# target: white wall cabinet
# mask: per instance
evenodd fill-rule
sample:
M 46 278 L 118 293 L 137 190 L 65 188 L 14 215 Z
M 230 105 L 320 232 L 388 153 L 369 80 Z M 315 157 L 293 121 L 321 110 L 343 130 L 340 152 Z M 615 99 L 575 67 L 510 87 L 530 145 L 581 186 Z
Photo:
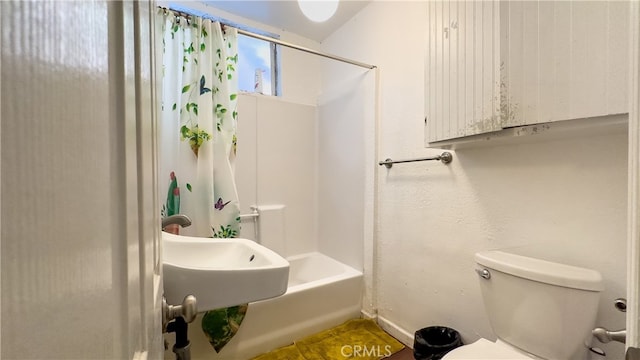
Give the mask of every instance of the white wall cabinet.
M 624 1 L 439 1 L 429 2 L 428 11 L 429 25 L 425 75 L 426 144 L 452 139 L 497 131 L 505 128 L 565 120 L 591 118 L 627 112 L 629 3 Z

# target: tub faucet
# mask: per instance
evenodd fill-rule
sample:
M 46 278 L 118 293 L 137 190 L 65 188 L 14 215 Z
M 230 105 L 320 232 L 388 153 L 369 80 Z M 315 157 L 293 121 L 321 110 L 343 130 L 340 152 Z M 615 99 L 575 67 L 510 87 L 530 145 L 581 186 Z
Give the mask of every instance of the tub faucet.
M 626 330 L 612 331 L 606 330 L 608 329 L 598 327 L 593 330 L 592 331 L 593 336 L 597 338 L 601 343 L 607 343 L 611 341 L 615 341 L 623 343 L 627 342 L 626 341 Z
M 175 215 L 169 216 L 162 219 L 162 224 L 161 226 L 163 230 L 168 226 L 174 224 L 180 225 L 182 227 L 186 227 L 191 225 L 191 220 L 188 216 L 181 214 L 177 214 Z

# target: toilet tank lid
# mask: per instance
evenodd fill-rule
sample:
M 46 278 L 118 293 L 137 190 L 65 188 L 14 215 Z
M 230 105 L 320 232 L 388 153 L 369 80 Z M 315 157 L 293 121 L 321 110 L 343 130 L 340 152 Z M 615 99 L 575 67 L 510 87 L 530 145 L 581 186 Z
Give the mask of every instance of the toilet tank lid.
M 477 263 L 488 268 L 526 279 L 559 286 L 583 290 L 594 291 L 602 291 L 604 288 L 602 282 L 602 277 L 599 271 L 527 257 L 495 250 L 476 253 L 475 258 Z

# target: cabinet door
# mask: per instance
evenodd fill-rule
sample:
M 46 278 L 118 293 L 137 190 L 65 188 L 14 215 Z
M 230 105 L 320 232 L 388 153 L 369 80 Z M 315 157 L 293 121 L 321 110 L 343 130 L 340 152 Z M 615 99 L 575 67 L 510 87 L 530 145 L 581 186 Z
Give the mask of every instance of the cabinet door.
M 628 112 L 628 40 L 630 3 L 626 1 L 495 1 L 434 1 L 428 3 L 428 39 L 425 74 L 426 142 L 430 143 L 496 131 L 509 127 L 566 120 L 599 117 Z
M 425 100 L 427 141 L 432 142 L 494 131 L 502 128 L 502 122 L 500 111 L 500 31 L 499 1 L 429 1 L 428 6 L 428 43 L 425 68 L 426 96 Z
M 624 113 L 628 111 L 627 97 L 629 2 L 621 1 L 502 1 L 500 9 L 502 15 L 501 30 L 501 48 L 504 109 L 509 113 L 503 126 L 507 127 Z

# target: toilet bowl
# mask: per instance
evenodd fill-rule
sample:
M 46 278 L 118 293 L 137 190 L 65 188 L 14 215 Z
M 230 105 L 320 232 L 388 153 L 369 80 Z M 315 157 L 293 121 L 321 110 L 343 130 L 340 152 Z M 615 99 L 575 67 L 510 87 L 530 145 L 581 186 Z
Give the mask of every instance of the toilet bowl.
M 592 339 L 591 331 L 595 326 L 599 298 L 603 288 L 601 275 L 597 271 L 499 251 L 487 251 L 476 254 L 475 258 L 485 310 L 489 318 L 491 326 L 497 338 L 496 343 L 482 338 L 475 342 L 455 349 L 444 356 L 444 360 L 517 359 L 577 360 L 585 359 Z

